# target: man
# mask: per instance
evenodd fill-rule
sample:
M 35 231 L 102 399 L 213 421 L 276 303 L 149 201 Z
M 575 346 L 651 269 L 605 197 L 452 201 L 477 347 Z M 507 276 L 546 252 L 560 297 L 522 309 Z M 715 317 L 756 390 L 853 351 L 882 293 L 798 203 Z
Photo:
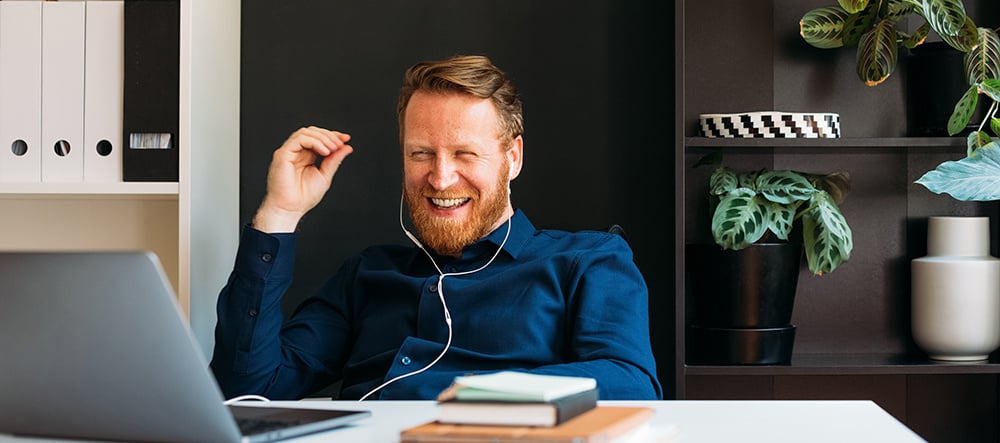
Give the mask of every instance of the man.
M 251 225 L 244 228 L 232 275 L 220 295 L 212 368 L 226 396 L 256 394 L 275 399 L 298 399 L 342 379 L 341 399 L 432 399 L 458 375 L 509 370 L 596 378 L 602 399 L 659 399 L 661 394 L 648 334 L 647 288 L 625 241 L 618 235 L 600 232 L 571 233 L 536 229 L 521 211 L 512 208 L 508 183 L 519 175 L 523 164 L 522 107 L 514 87 L 486 57 L 460 56 L 440 61 L 420 63 L 407 70 L 397 109 L 404 174 L 399 224 L 415 246 L 386 245 L 369 248 L 343 263 L 338 272 L 283 325 L 280 299 L 291 283 L 296 239 L 294 231 L 301 217 L 321 200 L 343 160 L 353 151 L 348 134 L 310 126 L 296 131 L 273 154 L 265 197 Z M 410 232 L 403 223 L 403 198 L 417 235 Z

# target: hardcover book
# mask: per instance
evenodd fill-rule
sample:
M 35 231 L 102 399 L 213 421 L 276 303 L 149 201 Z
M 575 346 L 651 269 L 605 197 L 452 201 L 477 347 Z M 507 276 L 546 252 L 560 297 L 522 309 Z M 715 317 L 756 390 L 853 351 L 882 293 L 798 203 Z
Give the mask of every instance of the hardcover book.
M 596 407 L 598 398 L 598 390 L 595 388 L 545 401 L 535 401 L 529 402 L 511 401 L 465 400 L 452 399 L 440 402 L 438 421 L 442 423 L 459 424 L 503 425 L 526 426 L 554 426 L 565 422 Z
M 471 400 L 536 402 L 547 401 L 588 390 L 597 388 L 596 380 L 588 377 L 546 375 L 512 371 L 502 371 L 486 374 L 456 377 L 453 383 L 438 396 L 437 401 L 444 401 L 455 399 L 462 401 Z
M 653 415 L 652 408 L 642 407 L 598 406 L 560 425 L 551 427 L 501 426 L 446 424 L 435 421 L 403 430 L 400 435 L 400 443 L 453 443 L 457 442 L 470 443 L 486 442 L 493 443 L 521 443 L 525 442 L 542 443 L 605 443 L 627 438 L 647 424 Z

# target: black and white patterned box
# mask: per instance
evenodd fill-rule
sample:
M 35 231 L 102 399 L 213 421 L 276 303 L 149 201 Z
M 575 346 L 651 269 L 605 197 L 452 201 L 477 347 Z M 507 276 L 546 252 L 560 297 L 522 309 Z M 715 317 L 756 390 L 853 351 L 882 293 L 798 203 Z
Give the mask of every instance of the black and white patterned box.
M 701 114 L 699 117 L 702 136 L 713 138 L 840 138 L 840 121 L 839 114 L 833 113 L 798 113 L 773 111 L 727 114 Z

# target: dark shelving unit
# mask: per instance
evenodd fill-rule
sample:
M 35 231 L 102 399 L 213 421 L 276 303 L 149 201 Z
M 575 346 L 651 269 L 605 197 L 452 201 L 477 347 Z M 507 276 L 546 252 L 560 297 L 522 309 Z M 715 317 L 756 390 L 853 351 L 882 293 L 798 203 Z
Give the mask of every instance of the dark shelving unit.
M 676 229 L 674 233 L 676 269 L 674 310 L 676 356 L 672 380 L 665 380 L 669 396 L 679 399 L 871 399 L 929 441 L 968 442 L 998 442 L 1000 358 L 995 354 L 986 362 L 950 363 L 931 361 L 913 342 L 910 333 L 910 260 L 926 255 L 926 218 L 935 215 L 986 215 L 991 217 L 993 255 L 997 255 L 1000 232 L 996 202 L 962 202 L 930 192 L 913 181 L 943 161 L 960 159 L 965 153 L 965 137 L 908 137 L 907 56 L 903 52 L 896 70 L 884 84 L 869 88 L 856 78 L 853 49 L 813 49 L 798 36 L 798 18 L 811 9 L 837 3 L 829 0 L 767 0 L 756 2 L 733 2 L 725 0 L 680 0 L 675 3 L 675 193 Z M 847 171 L 852 177 L 852 189 L 841 208 L 853 231 L 855 247 L 850 260 L 831 274 L 814 277 L 802 266 L 792 320 L 798 329 L 791 364 L 715 366 L 686 364 L 689 347 L 687 332 L 693 318 L 693 296 L 686 282 L 685 244 L 711 241 L 707 183 L 713 167 L 698 166 L 698 160 L 709 154 L 721 154 L 723 164 L 739 169 L 793 169 L 817 173 Z M 700 137 L 698 114 L 765 111 L 834 112 L 841 116 L 841 139 L 736 139 Z M 966 0 L 969 15 L 981 26 L 1000 24 L 1000 14 L 990 0 Z

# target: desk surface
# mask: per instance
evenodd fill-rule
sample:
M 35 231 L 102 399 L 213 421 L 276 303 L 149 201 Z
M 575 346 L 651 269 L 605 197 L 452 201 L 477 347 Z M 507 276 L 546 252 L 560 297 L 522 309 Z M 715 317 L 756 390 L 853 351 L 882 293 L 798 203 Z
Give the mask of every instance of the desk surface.
M 926 442 L 872 401 L 660 401 L 656 402 L 602 401 L 606 405 L 645 405 L 655 409 L 655 414 L 648 429 L 638 437 L 639 442 L 655 442 L 665 435 L 675 433 L 679 437 L 674 440 L 684 443 L 753 442 L 781 443 L 786 442 L 862 442 L 901 443 Z M 399 442 L 399 431 L 432 420 L 437 416 L 437 406 L 432 401 L 371 401 L 367 402 L 306 400 L 299 402 L 272 402 L 271 405 L 317 408 L 350 409 L 367 409 L 372 411 L 372 416 L 354 424 L 337 430 L 287 441 L 293 443 L 340 441 L 353 442 L 394 443 Z M 57 440 L 20 439 L 0 434 L 0 442 L 21 442 L 66 441 Z

